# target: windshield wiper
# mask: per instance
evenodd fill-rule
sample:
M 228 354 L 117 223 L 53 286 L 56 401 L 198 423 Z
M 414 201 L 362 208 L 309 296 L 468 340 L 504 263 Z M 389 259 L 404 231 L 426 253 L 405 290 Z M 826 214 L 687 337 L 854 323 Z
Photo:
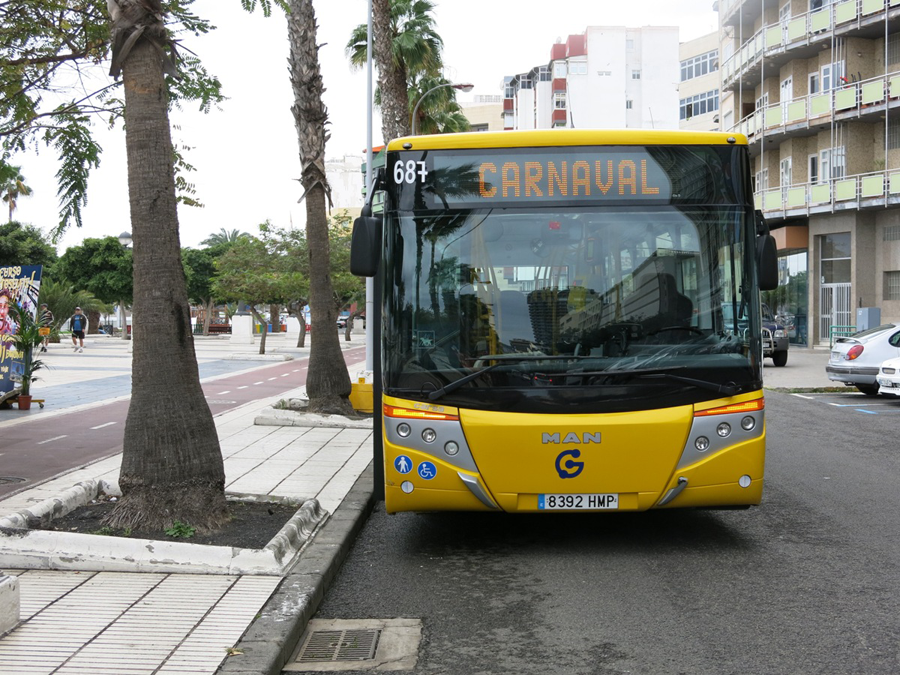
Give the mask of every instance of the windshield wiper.
M 671 371 L 685 370 L 686 366 L 675 366 L 666 368 L 602 371 L 596 374 L 617 375 L 624 375 L 647 378 L 660 379 L 670 379 L 689 384 L 699 388 L 705 389 L 728 396 L 732 396 L 740 392 L 742 388 L 732 383 L 722 384 L 710 381 L 676 375 Z
M 512 361 L 534 361 L 557 360 L 575 360 L 589 358 L 580 356 L 562 355 L 555 356 L 540 354 L 498 354 L 479 357 L 483 361 L 497 361 L 493 364 L 484 367 L 459 379 L 455 380 L 428 394 L 429 400 L 435 400 L 467 383 L 496 368 Z

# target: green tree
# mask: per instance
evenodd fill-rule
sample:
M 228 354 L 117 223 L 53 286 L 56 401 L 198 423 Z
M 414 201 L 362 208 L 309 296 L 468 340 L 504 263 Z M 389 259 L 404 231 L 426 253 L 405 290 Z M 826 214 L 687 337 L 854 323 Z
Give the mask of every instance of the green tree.
M 107 2 L 103 0 L 18 0 L 0 3 L 0 143 L 6 156 L 43 145 L 51 149 L 58 158 L 57 193 L 60 205 L 59 221 L 53 232 L 54 239 L 72 224 L 81 225 L 90 172 L 100 164 L 101 150 L 92 133 L 94 121 L 105 124 L 122 119 L 124 107 L 121 91 L 123 83 L 118 81 L 85 91 L 89 78 L 70 76 L 82 69 L 105 60 L 110 52 L 111 32 L 107 17 Z M 180 77 L 168 80 L 168 101 L 172 104 L 194 101 L 204 110 L 223 100 L 220 82 L 205 70 L 198 58 L 187 53 L 180 61 Z M 172 21 L 171 30 L 180 36 L 205 34 L 213 27 L 190 10 L 195 0 L 170 0 L 164 4 Z M 183 201 L 191 203 L 192 185 L 181 179 Z M 190 167 L 181 159 L 177 166 L 184 172 Z M 164 36 L 158 35 L 158 44 L 166 44 Z
M 443 66 L 441 52 L 443 43 L 435 28 L 433 14 L 434 4 L 428 0 L 373 0 L 373 43 L 374 59 L 378 69 L 379 100 L 381 105 L 383 138 L 384 142 L 410 134 L 410 119 L 409 90 L 416 80 L 423 76 L 438 76 Z M 367 60 L 367 25 L 363 24 L 354 29 L 346 46 L 346 52 L 353 66 L 359 68 L 364 66 Z
M 25 184 L 25 179 L 21 172 L 19 167 L 11 166 L 0 160 L 0 190 L 2 190 L 2 200 L 7 203 L 9 212 L 9 222 L 13 223 L 13 215 L 18 205 L 18 199 L 22 196 L 32 196 L 33 190 Z
M 209 247 L 217 246 L 223 244 L 232 244 L 242 238 L 248 238 L 250 235 L 235 229 L 229 231 L 222 227 L 219 232 L 211 235 L 201 242 L 201 245 Z
M 213 279 L 216 273 L 216 260 L 227 250 L 228 246 L 220 245 L 202 249 L 182 248 L 182 262 L 185 273 L 186 286 L 189 300 L 193 303 L 204 306 L 204 316 L 203 335 L 207 337 L 213 309 L 216 303 L 217 297 L 213 290 Z
M 442 86 L 436 89 L 439 85 L 451 85 L 450 81 L 441 76 L 436 77 L 427 75 L 416 78 L 409 91 L 409 103 L 411 111 L 415 110 L 418 103 L 415 127 L 417 134 L 459 133 L 469 131 L 471 125 L 456 100 L 456 89 L 450 86 Z M 427 93 L 427 98 L 422 98 Z
M 112 308 L 85 290 L 77 290 L 71 284 L 44 278 L 41 283 L 39 294 L 39 303 L 46 303 L 54 317 L 51 328 L 54 333 L 67 321 L 71 318 L 76 307 L 81 307 L 83 311 L 89 315 L 108 313 Z M 58 342 L 58 336 L 50 338 Z
M 240 239 L 227 249 L 215 262 L 217 271 L 213 284 L 213 292 L 217 297 L 227 300 L 247 302 L 253 316 L 263 328 L 259 353 L 265 354 L 267 331 L 267 321 L 257 309 L 257 305 L 270 304 L 280 305 L 286 302 L 285 277 L 280 259 L 261 239 L 246 237 Z
M 329 231 L 331 258 L 331 270 L 336 308 L 339 312 L 350 309 L 354 303 L 358 305 L 357 311 L 352 314 L 345 328 L 345 340 L 350 341 L 354 318 L 359 316 L 364 309 L 365 293 L 365 283 L 363 279 L 350 273 L 350 245 L 352 233 L 352 219 L 345 209 L 330 218 Z
M 15 222 L 11 222 L 4 224 L 0 224 L 0 267 L 11 265 L 43 265 L 45 269 L 44 274 L 56 263 L 57 257 L 56 249 L 36 227 Z

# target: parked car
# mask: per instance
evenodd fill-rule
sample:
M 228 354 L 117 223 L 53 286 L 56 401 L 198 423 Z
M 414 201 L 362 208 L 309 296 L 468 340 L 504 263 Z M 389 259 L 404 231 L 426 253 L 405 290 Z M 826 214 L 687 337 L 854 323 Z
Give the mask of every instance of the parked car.
M 900 358 L 895 358 L 884 361 L 881 365 L 880 370 L 877 376 L 877 382 L 879 386 L 879 393 L 883 395 L 891 395 L 900 397 Z
M 830 380 L 841 382 L 855 387 L 864 394 L 875 396 L 879 393 L 878 375 L 884 361 L 900 357 L 900 322 L 883 325 L 860 332 L 851 336 L 837 338 L 833 346 L 826 372 Z
M 347 317 L 338 317 L 336 321 L 336 324 L 339 329 L 343 329 L 346 327 L 347 323 Z
M 771 357 L 776 367 L 782 367 L 786 365 L 788 359 L 789 341 L 789 332 L 782 319 L 774 316 L 767 305 L 763 303 L 761 307 L 762 311 L 762 325 L 763 353 L 764 357 Z

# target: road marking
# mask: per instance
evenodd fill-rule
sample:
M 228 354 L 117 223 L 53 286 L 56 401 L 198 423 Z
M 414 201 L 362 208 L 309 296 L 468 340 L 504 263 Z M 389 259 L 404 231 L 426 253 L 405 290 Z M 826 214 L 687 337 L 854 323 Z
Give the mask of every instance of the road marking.
M 271 381 L 277 379 L 276 377 L 271 377 L 273 378 L 268 378 L 268 381 Z
M 230 393 L 230 390 L 226 390 L 221 392 L 215 395 L 222 395 Z
M 281 377 L 286 377 L 290 374 L 286 373 L 284 374 L 282 374 Z
M 291 372 L 298 372 L 301 370 L 299 369 L 295 369 Z
M 260 382 L 255 382 L 254 385 L 259 385 L 265 383 L 262 381 L 258 381 Z
M 869 414 L 876 415 L 879 413 L 873 411 L 862 409 L 857 408 L 857 412 L 861 412 Z
M 56 437 L 45 440 L 37 443 L 39 445 L 62 439 L 67 437 L 67 435 L 62 435 Z
M 110 422 L 108 423 L 103 424 L 93 427 L 91 427 L 91 430 L 95 430 L 110 426 L 117 424 L 117 422 Z
M 249 385 L 243 385 L 245 386 L 241 386 L 237 387 L 238 390 L 248 388 Z
M 794 396 L 809 400 L 815 400 L 815 398 L 810 396 L 805 396 L 800 394 L 796 394 L 796 393 L 792 395 Z

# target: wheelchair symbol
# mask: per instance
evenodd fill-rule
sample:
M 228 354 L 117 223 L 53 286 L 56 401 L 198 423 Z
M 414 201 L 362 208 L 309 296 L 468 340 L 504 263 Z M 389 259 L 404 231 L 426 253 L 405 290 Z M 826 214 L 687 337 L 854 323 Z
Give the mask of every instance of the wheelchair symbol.
M 426 480 L 432 480 L 436 475 L 436 468 L 434 464 L 428 461 L 419 463 L 417 471 L 420 477 Z

